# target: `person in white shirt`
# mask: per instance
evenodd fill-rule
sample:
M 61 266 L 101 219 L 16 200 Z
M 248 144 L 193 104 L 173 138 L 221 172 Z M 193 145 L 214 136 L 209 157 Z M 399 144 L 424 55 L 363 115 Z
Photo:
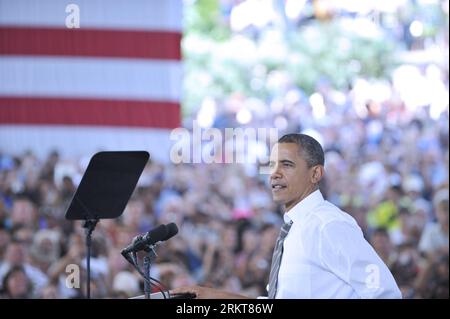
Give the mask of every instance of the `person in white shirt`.
M 310 136 L 302 134 L 289 134 L 281 137 L 272 150 L 270 164 L 272 169 L 270 179 L 274 201 L 285 205 L 284 224 L 275 248 L 268 288 L 269 298 L 380 298 L 401 298 L 401 293 L 390 271 L 364 237 L 360 228 L 352 217 L 324 199 L 319 189 L 319 184 L 324 174 L 324 152 L 319 143 Z M 172 294 L 187 293 L 195 294 L 196 298 L 245 298 L 245 296 L 221 291 L 216 289 L 197 286 L 175 288 Z

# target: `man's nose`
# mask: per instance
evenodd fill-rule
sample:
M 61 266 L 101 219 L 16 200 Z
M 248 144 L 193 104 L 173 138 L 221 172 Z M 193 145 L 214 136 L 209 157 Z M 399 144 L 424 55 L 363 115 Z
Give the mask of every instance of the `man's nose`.
M 273 166 L 271 170 L 270 179 L 274 179 L 281 178 L 281 173 L 279 169 L 279 165 L 274 165 L 276 166 Z

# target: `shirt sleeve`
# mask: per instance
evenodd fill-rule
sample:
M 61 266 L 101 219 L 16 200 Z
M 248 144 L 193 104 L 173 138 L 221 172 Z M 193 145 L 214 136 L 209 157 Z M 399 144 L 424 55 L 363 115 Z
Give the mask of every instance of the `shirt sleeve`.
M 356 293 L 361 298 L 376 298 L 393 299 L 401 298 L 401 293 L 392 275 L 387 267 L 372 247 L 364 238 L 361 229 L 357 226 L 344 221 L 332 221 L 323 226 L 320 236 L 319 252 L 322 265 L 328 269 L 354 289 Z

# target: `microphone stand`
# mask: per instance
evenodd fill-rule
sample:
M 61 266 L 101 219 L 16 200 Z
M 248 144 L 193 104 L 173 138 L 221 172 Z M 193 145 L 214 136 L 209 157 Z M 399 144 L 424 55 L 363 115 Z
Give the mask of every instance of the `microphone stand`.
M 142 270 L 139 264 L 137 253 L 136 251 L 130 252 L 122 252 L 122 254 L 127 261 L 133 266 L 144 279 L 144 294 L 142 299 L 151 299 L 151 289 L 153 285 L 157 287 L 160 291 L 165 300 L 166 298 L 165 289 L 163 285 L 157 280 L 150 277 L 150 271 L 151 263 L 155 261 L 157 255 L 154 249 L 157 246 L 154 244 L 150 245 L 147 245 L 143 250 L 149 254 L 143 258 L 143 266 L 144 270 Z M 152 283 L 153 280 L 157 283 Z
M 144 279 L 144 295 L 145 299 L 151 299 L 151 287 L 154 286 L 159 289 L 165 300 L 167 298 L 166 291 L 170 300 L 171 298 L 170 293 L 161 282 L 151 277 L 150 274 L 151 263 L 154 262 L 157 256 L 155 248 L 161 241 L 165 241 L 178 233 L 178 229 L 175 223 L 172 223 L 167 225 L 161 225 L 150 231 L 143 237 L 132 241 L 134 242 L 124 249 L 123 249 L 121 253 L 128 262 L 130 262 L 138 272 Z M 143 270 L 140 269 L 137 252 L 137 251 L 143 250 L 148 253 L 143 260 Z
M 147 255 L 147 256 L 144 257 L 143 263 L 144 269 L 144 273 L 147 278 L 151 278 L 150 273 L 151 263 L 155 261 L 157 256 L 157 255 L 154 249 L 154 245 L 150 246 L 149 247 Z M 144 280 L 144 287 L 145 299 L 150 299 L 151 291 L 151 286 L 149 281 L 148 280 Z

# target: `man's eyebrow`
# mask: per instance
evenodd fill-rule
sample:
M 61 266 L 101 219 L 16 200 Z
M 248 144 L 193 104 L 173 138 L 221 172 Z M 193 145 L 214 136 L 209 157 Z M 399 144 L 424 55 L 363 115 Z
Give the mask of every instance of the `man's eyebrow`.
M 278 161 L 283 164 L 290 164 L 295 165 L 295 162 L 285 159 Z

